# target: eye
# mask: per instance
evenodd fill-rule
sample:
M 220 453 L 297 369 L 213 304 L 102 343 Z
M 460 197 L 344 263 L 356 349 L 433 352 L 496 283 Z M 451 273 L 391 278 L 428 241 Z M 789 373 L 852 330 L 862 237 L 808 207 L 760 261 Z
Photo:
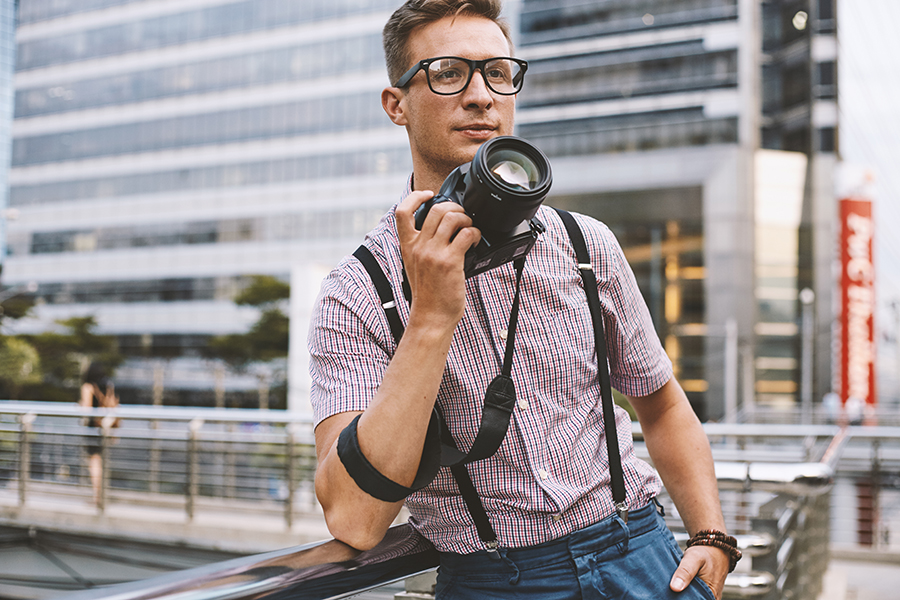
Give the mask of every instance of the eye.
M 463 73 L 457 68 L 452 67 L 444 69 L 436 71 L 432 71 L 432 79 L 439 81 L 454 81 L 463 77 Z
M 466 78 L 468 74 L 468 65 L 457 60 L 445 59 L 431 64 L 429 68 L 429 75 L 432 81 L 439 83 L 454 83 Z
M 487 72 L 487 77 L 493 80 L 499 80 L 506 81 L 510 80 L 510 76 L 508 71 L 499 67 L 489 68 Z

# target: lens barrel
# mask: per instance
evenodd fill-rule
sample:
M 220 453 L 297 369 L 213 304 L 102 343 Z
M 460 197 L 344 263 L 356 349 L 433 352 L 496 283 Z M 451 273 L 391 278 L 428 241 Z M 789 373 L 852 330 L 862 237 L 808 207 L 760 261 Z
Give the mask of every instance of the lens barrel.
M 542 151 L 523 139 L 511 136 L 501 136 L 485 142 L 478 150 L 472 162 L 471 167 L 465 178 L 466 188 L 462 204 L 467 213 L 472 217 L 473 223 L 483 231 L 508 232 L 535 216 L 552 184 L 552 174 L 549 161 Z

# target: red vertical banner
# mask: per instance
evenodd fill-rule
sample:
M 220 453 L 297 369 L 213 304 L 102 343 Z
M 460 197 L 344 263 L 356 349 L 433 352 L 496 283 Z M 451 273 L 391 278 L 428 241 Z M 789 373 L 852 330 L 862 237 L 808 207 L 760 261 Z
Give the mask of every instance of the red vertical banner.
M 872 202 L 864 199 L 846 198 L 839 201 L 841 225 L 840 248 L 841 257 L 840 378 L 840 387 L 838 391 L 842 403 L 846 406 L 848 402 L 856 408 L 876 405 L 875 372 L 875 338 L 874 321 L 875 303 L 873 248 L 874 223 L 872 216 Z

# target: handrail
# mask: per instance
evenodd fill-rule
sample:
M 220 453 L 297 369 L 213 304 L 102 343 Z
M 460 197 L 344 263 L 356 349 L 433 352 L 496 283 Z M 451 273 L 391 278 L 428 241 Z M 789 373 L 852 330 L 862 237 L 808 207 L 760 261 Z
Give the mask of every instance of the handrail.
M 381 545 L 367 552 L 360 552 L 335 540 L 273 552 L 165 575 L 143 581 L 80 592 L 65 597 L 73 600 L 226 600 L 248 598 L 341 598 L 433 569 L 437 563 L 437 555 L 433 548 L 408 525 L 393 527 Z M 804 447 L 803 456 L 828 444 L 818 462 L 716 461 L 716 472 L 720 490 L 772 492 L 811 498 L 819 497 L 830 490 L 839 460 L 854 437 L 865 441 L 900 440 L 900 428 L 815 425 L 798 426 L 730 424 L 705 424 L 706 431 L 727 455 L 766 439 L 792 443 L 784 448 Z M 186 428 L 190 422 L 264 422 L 289 426 L 311 424 L 309 416 L 275 411 L 172 408 L 121 406 L 114 413 L 126 419 L 157 421 L 182 421 Z M 32 421 L 31 417 L 81 417 L 91 413 L 73 404 L 28 403 L 0 401 L 0 414 L 19 415 L 19 422 Z M 754 562 L 754 572 L 731 574 L 726 582 L 729 597 L 760 597 L 776 586 L 768 569 L 757 571 Z M 794 541 L 790 536 L 777 540 L 771 534 L 756 532 L 737 537 L 747 556 L 787 556 Z M 761 458 L 770 454 L 757 447 L 750 454 Z
M 130 419 L 149 420 L 174 420 L 187 422 L 194 419 L 212 422 L 244 422 L 313 424 L 313 417 L 310 413 L 272 410 L 229 408 L 207 408 L 139 405 L 120 405 L 113 409 L 80 407 L 75 402 L 69 403 L 0 400 L 0 413 L 13 414 L 31 414 L 54 417 L 76 417 L 112 414 Z
M 371 550 L 362 552 L 336 540 L 321 542 L 222 562 L 110 587 L 85 590 L 61 596 L 67 600 L 223 600 L 264 599 L 318 600 L 349 597 L 435 568 L 439 562 L 436 550 L 407 523 L 390 528 L 383 541 Z

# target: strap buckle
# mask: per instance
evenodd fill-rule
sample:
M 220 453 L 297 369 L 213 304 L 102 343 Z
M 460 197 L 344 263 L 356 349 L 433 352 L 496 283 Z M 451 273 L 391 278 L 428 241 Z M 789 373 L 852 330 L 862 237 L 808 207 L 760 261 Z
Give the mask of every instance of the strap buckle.
M 616 502 L 615 505 L 616 512 L 618 516 L 623 522 L 627 524 L 629 514 L 629 510 L 626 503 L 624 502 Z
M 488 552 L 492 552 L 497 553 L 499 546 L 499 541 L 495 539 L 496 540 L 488 541 L 484 542 L 486 548 Z

